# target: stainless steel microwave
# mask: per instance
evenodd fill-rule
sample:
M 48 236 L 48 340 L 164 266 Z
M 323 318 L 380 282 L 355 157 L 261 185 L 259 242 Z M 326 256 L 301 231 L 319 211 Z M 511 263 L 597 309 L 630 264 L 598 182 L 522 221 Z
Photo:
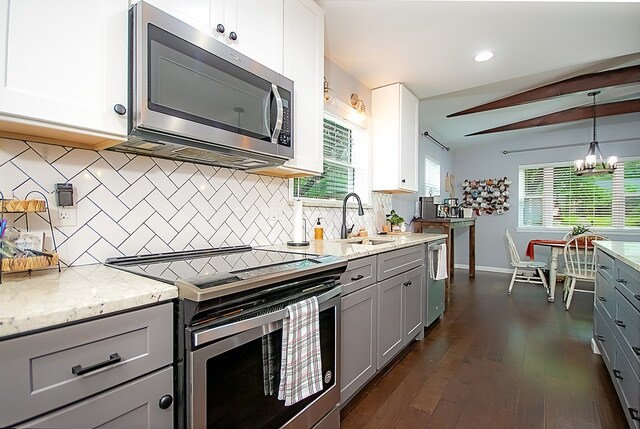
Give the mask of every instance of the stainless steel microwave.
M 294 156 L 293 125 L 293 81 L 239 53 L 213 37 L 144 2 L 139 2 L 130 9 L 129 105 L 127 112 L 129 119 L 129 139 L 112 150 L 247 170 L 279 165 Z

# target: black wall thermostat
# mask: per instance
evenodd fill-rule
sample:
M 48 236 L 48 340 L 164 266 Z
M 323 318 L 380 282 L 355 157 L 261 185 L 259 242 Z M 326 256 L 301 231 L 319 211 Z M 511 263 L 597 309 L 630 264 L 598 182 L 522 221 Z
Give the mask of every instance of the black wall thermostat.
M 71 183 L 56 183 L 55 185 L 56 205 L 62 207 L 73 206 L 73 187 Z

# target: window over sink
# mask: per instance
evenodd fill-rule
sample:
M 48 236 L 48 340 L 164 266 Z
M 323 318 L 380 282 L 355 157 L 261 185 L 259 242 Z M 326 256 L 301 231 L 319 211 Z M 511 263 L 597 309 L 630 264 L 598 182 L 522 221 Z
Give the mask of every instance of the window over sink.
M 571 227 L 578 224 L 591 226 L 597 229 L 623 229 L 627 232 L 640 232 L 640 160 L 634 159 L 620 162 L 613 174 L 604 175 L 578 176 L 574 175 L 574 167 L 565 163 L 519 166 L 519 192 L 518 223 L 519 227 L 539 227 L 554 228 Z
M 334 202 L 342 203 L 344 196 L 351 192 L 356 192 L 361 198 L 363 204 L 370 203 L 370 195 L 369 140 L 367 130 L 359 125 L 329 113 L 325 112 L 323 123 L 323 175 L 292 179 L 292 196 L 295 198 L 299 197 L 311 205 Z

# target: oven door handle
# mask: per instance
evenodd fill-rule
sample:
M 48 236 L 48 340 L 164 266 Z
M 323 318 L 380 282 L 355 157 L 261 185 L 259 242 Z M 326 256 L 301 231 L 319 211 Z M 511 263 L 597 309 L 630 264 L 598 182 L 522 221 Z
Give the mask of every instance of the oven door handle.
M 192 334 L 192 346 L 197 347 L 215 341 L 219 339 L 252 329 L 261 326 L 266 326 L 264 335 L 278 329 L 283 325 L 277 323 L 287 317 L 287 308 L 252 318 L 196 332 Z M 331 300 L 339 296 L 341 292 L 341 286 L 338 286 L 318 296 L 317 296 L 320 312 L 325 309 L 334 305 Z

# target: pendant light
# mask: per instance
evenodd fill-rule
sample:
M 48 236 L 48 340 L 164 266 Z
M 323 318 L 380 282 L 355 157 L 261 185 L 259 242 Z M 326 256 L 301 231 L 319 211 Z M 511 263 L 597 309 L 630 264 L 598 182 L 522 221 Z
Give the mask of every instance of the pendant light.
M 601 91 L 594 91 L 587 94 L 593 98 L 593 138 L 589 145 L 589 148 L 584 159 L 579 159 L 574 162 L 575 168 L 575 174 L 579 176 L 586 175 L 608 174 L 612 174 L 616 168 L 617 164 L 617 156 L 609 156 L 605 162 L 602 156 L 597 139 L 596 124 L 596 97 Z M 598 164 L 600 164 L 602 168 L 597 168 Z

